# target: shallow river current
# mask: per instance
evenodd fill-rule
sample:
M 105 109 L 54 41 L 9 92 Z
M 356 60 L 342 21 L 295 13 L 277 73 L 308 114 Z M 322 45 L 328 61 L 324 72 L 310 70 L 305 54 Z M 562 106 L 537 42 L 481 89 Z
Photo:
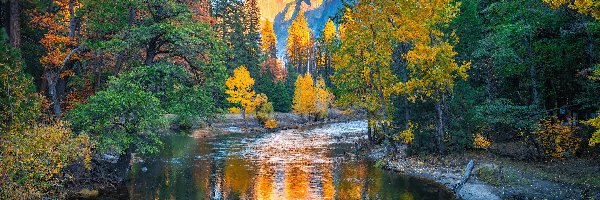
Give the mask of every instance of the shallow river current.
M 364 135 L 367 124 L 363 120 L 354 122 L 338 123 L 300 130 L 290 130 L 254 135 L 238 133 L 208 138 L 194 138 L 185 134 L 170 136 L 166 139 L 164 148 L 159 154 L 133 166 L 131 178 L 124 187 L 112 194 L 110 198 L 127 199 L 450 199 L 454 196 L 439 185 L 417 178 L 402 175 L 377 168 L 372 160 L 358 155 L 355 149 L 355 143 L 365 139 Z

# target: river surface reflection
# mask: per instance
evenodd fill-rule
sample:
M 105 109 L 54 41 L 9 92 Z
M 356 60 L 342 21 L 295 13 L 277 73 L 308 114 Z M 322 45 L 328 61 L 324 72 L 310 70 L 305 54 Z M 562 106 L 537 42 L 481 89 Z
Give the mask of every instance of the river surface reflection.
M 454 196 L 438 185 L 425 181 L 376 168 L 371 160 L 355 155 L 354 143 L 362 139 L 366 123 L 361 121 L 333 124 L 305 130 L 288 130 L 252 136 L 241 134 L 233 134 L 211 138 L 194 138 L 184 135 L 177 135 L 168 137 L 163 151 L 157 155 L 133 166 L 131 178 L 123 189 L 118 193 L 119 198 L 138 199 L 450 199 Z M 142 168 L 148 169 L 143 173 Z

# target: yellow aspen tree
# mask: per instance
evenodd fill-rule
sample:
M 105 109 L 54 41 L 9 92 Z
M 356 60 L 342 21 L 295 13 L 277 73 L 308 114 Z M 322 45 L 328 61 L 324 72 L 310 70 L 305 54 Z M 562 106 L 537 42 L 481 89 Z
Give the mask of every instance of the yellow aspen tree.
M 325 77 L 329 82 L 330 77 L 333 73 L 332 64 L 332 56 L 334 49 L 334 45 L 336 44 L 337 36 L 336 28 L 332 20 L 330 18 L 325 25 L 322 33 L 322 37 L 321 56 L 320 62 L 320 66 L 324 72 Z
M 273 28 L 273 24 L 270 20 L 265 20 L 261 32 L 261 49 L 265 55 L 269 56 L 269 58 L 276 58 L 277 51 L 276 48 L 276 41 L 277 39 Z
M 315 105 L 315 98 L 316 96 L 312 76 L 308 73 L 304 75 L 299 75 L 295 83 L 295 88 L 292 108 L 293 112 L 303 115 L 307 115 L 314 114 L 316 110 Z
M 303 11 L 300 11 L 297 17 L 293 20 L 291 25 L 288 31 L 288 35 L 286 49 L 286 54 L 290 62 L 297 72 L 302 74 L 306 72 L 308 67 L 308 56 L 312 47 L 312 41 L 309 27 Z
M 316 111 L 315 116 L 317 118 L 325 118 L 328 116 L 329 112 L 330 105 L 331 105 L 334 99 L 334 95 L 330 92 L 326 86 L 325 81 L 323 77 L 319 77 L 316 83 L 314 88 L 315 90 L 315 107 Z
M 342 93 L 338 101 L 343 105 L 352 105 L 364 108 L 370 113 L 370 131 L 373 126 L 380 126 L 386 136 L 386 126 L 390 120 L 389 113 L 392 108 L 389 99 L 391 95 L 405 95 L 413 101 L 419 100 L 435 102 L 437 115 L 435 136 L 440 152 L 444 152 L 444 146 L 442 140 L 444 133 L 444 117 L 443 108 L 445 95 L 453 91 L 455 80 L 459 78 L 466 78 L 469 64 L 457 64 L 454 59 L 456 53 L 453 49 L 452 42 L 458 39 L 453 35 L 447 35 L 442 30 L 446 28 L 452 19 L 458 15 L 460 3 L 450 0 L 418 1 L 366 0 L 359 0 L 354 8 L 346 11 L 343 17 L 342 41 L 340 49 L 334 56 L 335 69 L 337 74 L 333 81 L 340 89 Z M 390 65 L 395 46 L 403 43 L 412 45 L 403 56 L 407 63 L 407 81 L 401 81 L 395 74 Z
M 239 105 L 241 108 L 241 114 L 244 121 L 245 128 L 248 128 L 246 117 L 246 112 L 252 112 L 256 106 L 255 99 L 256 94 L 252 88 L 255 82 L 253 78 L 251 77 L 249 72 L 245 66 L 241 66 L 233 70 L 233 75 L 226 80 L 226 86 L 227 88 L 225 93 L 230 96 L 226 99 L 231 103 Z

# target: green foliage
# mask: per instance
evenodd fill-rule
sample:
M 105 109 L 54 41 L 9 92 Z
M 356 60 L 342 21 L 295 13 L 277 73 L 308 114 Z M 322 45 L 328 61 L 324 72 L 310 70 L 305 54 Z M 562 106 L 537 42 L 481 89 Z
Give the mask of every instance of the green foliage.
M 193 19 L 190 9 L 184 2 L 167 0 L 153 0 L 149 1 L 133 0 L 126 1 L 92 0 L 87 0 L 82 4 L 86 5 L 83 11 L 87 17 L 88 32 L 93 33 L 85 42 L 87 46 L 100 52 L 129 55 L 140 54 L 136 56 L 126 56 L 121 68 L 136 67 L 142 63 L 146 65 L 151 65 L 155 63 L 174 63 L 185 68 L 196 85 L 202 86 L 204 91 L 208 92 L 214 100 L 222 100 L 224 88 L 223 83 L 227 76 L 224 60 L 226 46 L 217 36 L 210 24 Z
M 71 121 L 73 130 L 79 133 L 86 133 L 90 135 L 97 145 L 98 152 L 107 153 L 123 154 L 127 151 L 143 153 L 153 153 L 157 152 L 162 144 L 159 137 L 159 129 L 166 125 L 163 117 L 164 111 L 160 105 L 160 101 L 150 93 L 143 90 L 138 85 L 131 83 L 124 84 L 119 82 L 119 80 L 113 80 L 110 87 L 106 90 L 97 93 L 88 99 L 88 103 L 77 106 L 76 108 L 67 113 L 67 118 Z
M 499 139 L 510 139 L 511 136 L 515 136 L 517 133 L 530 132 L 536 130 L 537 122 L 543 117 L 543 113 L 541 113 L 537 107 L 532 105 L 528 106 L 524 106 L 514 105 L 509 99 L 498 99 L 496 100 L 486 102 L 480 106 L 475 107 L 475 114 L 474 118 L 483 131 L 493 131 Z
M 273 81 L 273 77 L 270 70 L 265 70 L 266 72 L 258 75 L 256 79 L 255 90 L 256 88 L 257 93 L 261 93 L 266 94 L 269 98 L 269 100 L 273 103 L 273 107 L 275 111 L 280 112 L 291 112 L 292 97 L 290 96 L 285 84 L 283 81 Z
M 73 137 L 67 124 L 60 122 L 53 124 L 42 124 L 37 121 L 41 115 L 42 99 L 35 91 L 31 78 L 22 71 L 23 62 L 18 49 L 12 48 L 6 41 L 6 36 L 3 29 L 0 29 L 0 89 L 0 113 L 3 117 L 0 121 L 0 199 L 40 199 L 52 190 L 58 188 L 52 188 L 60 183 L 62 170 L 72 163 L 83 160 L 88 168 L 91 157 L 90 142 L 85 134 Z
M 91 143 L 87 135 L 83 134 L 73 138 L 71 131 L 66 124 L 59 122 L 53 125 L 33 124 L 22 130 L 10 130 L 0 135 L 0 151 L 3 155 L 0 158 L 0 198 L 5 199 L 40 199 L 52 190 L 61 189 L 56 187 L 63 180 L 61 171 L 71 164 L 78 161 L 82 161 L 89 170 L 91 157 Z
M 126 73 L 111 83 L 111 87 L 124 88 L 129 84 L 137 85 L 144 91 L 157 98 L 160 102 L 160 107 L 168 113 L 177 115 L 177 123 L 186 127 L 191 127 L 192 123 L 201 120 L 201 117 L 206 117 L 216 111 L 213 100 L 207 91 L 203 90 L 200 86 L 195 85 L 189 74 L 182 67 L 169 64 L 156 64 L 146 67 L 138 67 Z
M 24 73 L 22 69 L 23 63 L 20 57 L 19 51 L 6 43 L 7 37 L 4 29 L 0 29 L 0 111 L 0 115 L 3 116 L 0 120 L 0 132 L 4 132 L 12 129 L 19 128 L 37 117 L 39 114 L 41 106 L 41 98 L 35 92 L 31 77 Z

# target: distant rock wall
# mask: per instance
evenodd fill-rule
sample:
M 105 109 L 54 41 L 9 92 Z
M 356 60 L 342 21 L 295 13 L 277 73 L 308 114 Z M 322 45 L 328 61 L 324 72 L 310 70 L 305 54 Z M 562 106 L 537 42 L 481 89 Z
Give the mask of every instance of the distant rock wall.
M 341 0 L 259 0 L 259 7 L 261 11 L 262 18 L 267 19 L 274 22 L 274 28 L 277 39 L 278 57 L 283 58 L 285 57 L 284 53 L 288 35 L 287 31 L 291 24 L 292 20 L 296 18 L 301 9 L 304 11 L 310 28 L 312 29 L 315 36 L 318 37 L 325 24 L 330 17 L 334 16 L 343 5 Z

